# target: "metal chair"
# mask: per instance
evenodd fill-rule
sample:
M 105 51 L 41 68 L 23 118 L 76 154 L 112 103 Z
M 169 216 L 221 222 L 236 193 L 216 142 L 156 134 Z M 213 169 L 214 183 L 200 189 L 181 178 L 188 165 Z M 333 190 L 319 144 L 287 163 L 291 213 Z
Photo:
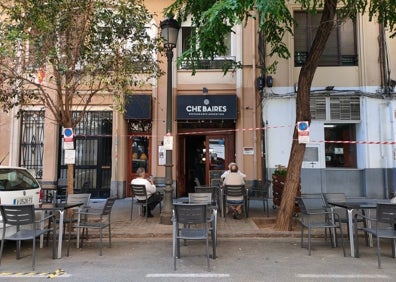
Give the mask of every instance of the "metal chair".
M 238 205 L 242 205 L 244 210 L 245 216 L 247 219 L 248 215 L 248 193 L 246 189 L 245 190 L 245 185 L 224 185 L 223 190 L 224 191 L 223 196 L 224 197 L 223 202 L 224 206 L 223 208 L 225 212 L 226 210 L 226 206 L 229 205 L 234 206 Z M 243 199 L 239 201 L 235 201 L 230 199 L 229 197 L 242 197 Z
M 32 250 L 32 267 L 35 271 L 36 245 L 36 239 L 42 235 L 47 233 L 47 229 L 38 229 L 40 223 L 51 217 L 44 217 L 39 221 L 35 221 L 35 212 L 34 205 L 0 205 L 1 212 L 3 224 L 3 236 L 1 241 L 0 260 L 0 264 L 2 256 L 4 247 L 4 242 L 7 240 L 16 241 L 16 258 L 20 260 L 21 254 L 21 241 L 32 240 L 33 245 Z M 7 227 L 16 227 L 16 233 L 6 236 Z M 53 236 L 56 234 L 52 234 Z
M 357 225 L 357 218 L 360 217 L 371 222 L 371 224 L 376 225 L 373 227 L 365 227 L 360 229 L 376 237 L 376 243 L 378 264 L 378 268 L 381 268 L 381 254 L 380 239 L 383 238 L 387 239 L 391 239 L 392 244 L 392 258 L 395 258 L 396 236 L 396 204 L 377 204 L 376 213 L 376 218 L 371 218 L 362 214 L 356 214 L 354 224 L 355 234 L 356 250 L 359 257 L 359 247 L 357 235 L 358 228 Z
M 258 199 L 262 201 L 263 203 L 263 208 L 264 214 L 265 212 L 268 218 L 269 216 L 269 204 L 268 199 L 269 193 L 269 189 L 271 185 L 272 181 L 268 180 L 265 180 L 263 184 L 261 180 L 258 183 L 257 187 L 252 186 L 251 184 L 251 188 L 248 189 L 249 195 L 249 208 L 250 206 L 250 200 L 254 199 Z
M 77 219 L 74 217 L 75 213 L 82 210 L 83 211 L 88 211 L 91 194 L 89 193 L 82 193 L 80 194 L 74 194 L 68 195 L 67 200 L 67 204 L 72 204 L 83 203 L 82 205 L 76 208 L 71 212 L 70 217 L 64 220 L 64 224 L 68 223 L 69 225 L 68 241 L 67 252 L 67 256 L 69 256 L 70 248 L 71 233 L 72 229 L 74 223 L 79 223 L 81 219 L 78 215 Z M 79 232 L 77 232 L 77 249 L 79 246 Z M 88 236 L 87 232 L 85 235 Z
M 210 230 L 212 241 L 213 255 L 213 259 L 217 258 L 216 257 L 217 234 L 217 204 L 212 201 L 212 194 L 210 193 L 189 193 L 189 203 L 192 204 L 206 204 L 208 209 L 210 212 L 208 216 L 208 222 L 210 225 L 209 232 Z
M 143 183 L 142 185 L 136 184 L 132 184 L 130 185 L 132 193 L 131 211 L 130 216 L 130 220 L 132 220 L 133 210 L 134 200 L 133 196 L 136 197 L 136 202 L 142 207 L 140 208 L 145 208 L 146 212 L 145 213 L 146 220 L 147 222 L 148 214 L 148 200 L 149 198 L 147 196 L 146 187 Z M 139 200 L 137 197 L 143 198 L 145 200 Z M 161 201 L 159 204 L 160 208 L 160 213 L 161 211 Z
M 311 255 L 311 237 L 312 229 L 316 229 L 321 228 L 326 230 L 329 229 L 331 234 L 333 229 L 335 237 L 335 241 L 331 240 L 333 247 L 337 246 L 337 235 L 336 231 L 337 227 L 340 231 L 340 234 L 344 257 L 345 255 L 345 251 L 342 228 L 339 218 L 338 214 L 334 212 L 330 209 L 327 209 L 325 201 L 322 194 L 302 194 L 301 197 L 297 197 L 298 206 L 300 210 L 300 217 L 299 221 L 301 225 L 301 247 L 303 247 L 304 228 L 308 228 L 308 254 Z
M 207 263 L 208 271 L 210 271 L 209 252 L 209 248 L 207 212 L 207 206 L 204 204 L 187 204 L 175 203 L 174 206 L 173 231 L 173 248 L 174 270 L 176 270 L 176 257 L 180 258 L 180 239 L 187 240 L 206 240 L 206 249 Z
M 102 251 L 103 245 L 102 241 L 103 235 L 103 229 L 108 228 L 109 244 L 110 249 L 111 247 L 111 214 L 112 208 L 115 202 L 116 198 L 108 198 L 105 203 L 102 209 L 95 209 L 81 210 L 77 211 L 77 215 L 80 216 L 80 222 L 77 223 L 76 228 L 78 229 L 78 233 L 82 228 L 82 235 L 85 229 L 98 229 L 100 236 L 100 256 L 102 256 Z M 81 248 L 83 244 L 83 236 L 81 236 Z

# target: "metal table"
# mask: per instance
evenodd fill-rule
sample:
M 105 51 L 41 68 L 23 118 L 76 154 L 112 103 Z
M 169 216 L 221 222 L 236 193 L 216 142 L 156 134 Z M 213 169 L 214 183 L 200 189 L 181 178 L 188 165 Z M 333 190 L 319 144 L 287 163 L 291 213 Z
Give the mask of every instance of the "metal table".
M 64 214 L 65 210 L 78 207 L 84 204 L 82 203 L 75 203 L 71 204 L 63 203 L 44 203 L 46 204 L 39 205 L 35 207 L 35 210 L 40 211 L 44 211 L 41 216 L 44 216 L 44 212 L 49 212 L 53 214 L 59 213 L 59 226 L 58 243 L 58 247 L 56 248 L 56 221 L 54 218 L 53 223 L 54 221 L 53 228 L 54 233 L 53 244 L 53 259 L 62 257 L 62 241 L 64 229 Z M 41 237 L 40 246 L 41 248 L 43 244 L 43 240 Z
M 377 203 L 387 203 L 391 202 L 389 200 L 379 199 L 363 199 L 361 200 L 350 200 L 343 202 L 329 202 L 329 204 L 335 206 L 340 207 L 346 209 L 347 213 L 348 221 L 348 226 L 350 246 L 351 254 L 352 257 L 357 257 L 355 245 L 358 242 L 354 242 L 353 221 L 353 211 L 356 209 L 376 209 Z M 370 225 L 370 221 L 366 224 Z M 370 241 L 372 242 L 372 240 L 370 237 Z

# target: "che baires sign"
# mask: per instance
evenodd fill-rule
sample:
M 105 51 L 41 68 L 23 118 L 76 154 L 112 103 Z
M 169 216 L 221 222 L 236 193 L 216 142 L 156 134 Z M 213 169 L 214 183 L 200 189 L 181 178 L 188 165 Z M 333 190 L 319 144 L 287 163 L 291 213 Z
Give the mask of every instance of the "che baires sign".
M 200 119 L 237 119 L 237 99 L 236 95 L 181 95 L 177 97 L 177 120 Z

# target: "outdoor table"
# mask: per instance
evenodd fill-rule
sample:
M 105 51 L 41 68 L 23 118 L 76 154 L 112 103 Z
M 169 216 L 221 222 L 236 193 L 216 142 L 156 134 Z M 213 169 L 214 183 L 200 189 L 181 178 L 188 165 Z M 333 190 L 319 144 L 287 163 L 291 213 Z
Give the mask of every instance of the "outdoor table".
M 356 253 L 355 247 L 355 243 L 357 244 L 358 242 L 354 242 L 353 221 L 353 211 L 356 209 L 376 209 L 377 203 L 387 203 L 391 202 L 389 200 L 379 199 L 363 199 L 359 200 L 350 200 L 343 202 L 329 202 L 329 204 L 335 206 L 340 207 L 346 209 L 347 213 L 348 221 L 348 226 L 350 246 L 351 254 L 352 257 L 359 257 Z M 370 238 L 370 242 L 372 242 L 371 236 Z M 370 225 L 370 222 L 367 223 Z
M 53 227 L 54 236 L 53 241 L 53 259 L 60 258 L 62 257 L 62 242 L 64 227 L 64 214 L 65 210 L 78 207 L 84 204 L 82 203 L 75 203 L 71 204 L 63 203 L 46 203 L 41 205 L 35 206 L 35 210 L 40 211 L 49 212 L 53 214 L 59 213 L 59 226 L 58 243 L 57 252 L 56 249 L 56 221 L 54 218 Z M 41 248 L 43 244 L 43 241 L 41 237 L 40 246 Z M 44 213 L 41 215 L 44 216 Z

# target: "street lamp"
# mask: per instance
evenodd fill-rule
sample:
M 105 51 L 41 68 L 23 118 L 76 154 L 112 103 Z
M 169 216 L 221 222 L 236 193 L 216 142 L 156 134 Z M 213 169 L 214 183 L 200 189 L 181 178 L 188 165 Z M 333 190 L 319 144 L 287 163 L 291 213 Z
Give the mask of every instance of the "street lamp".
M 173 147 L 172 124 L 172 68 L 173 50 L 176 46 L 178 34 L 180 26 L 178 22 L 174 19 L 169 17 L 160 23 L 161 35 L 164 41 L 164 48 L 166 49 L 167 65 L 167 103 L 166 126 L 166 138 L 171 142 L 166 142 Z M 164 206 L 161 212 L 160 219 L 160 224 L 171 224 L 172 208 L 173 181 L 172 172 L 172 148 L 165 146 L 166 152 L 165 179 L 166 188 L 165 186 Z

